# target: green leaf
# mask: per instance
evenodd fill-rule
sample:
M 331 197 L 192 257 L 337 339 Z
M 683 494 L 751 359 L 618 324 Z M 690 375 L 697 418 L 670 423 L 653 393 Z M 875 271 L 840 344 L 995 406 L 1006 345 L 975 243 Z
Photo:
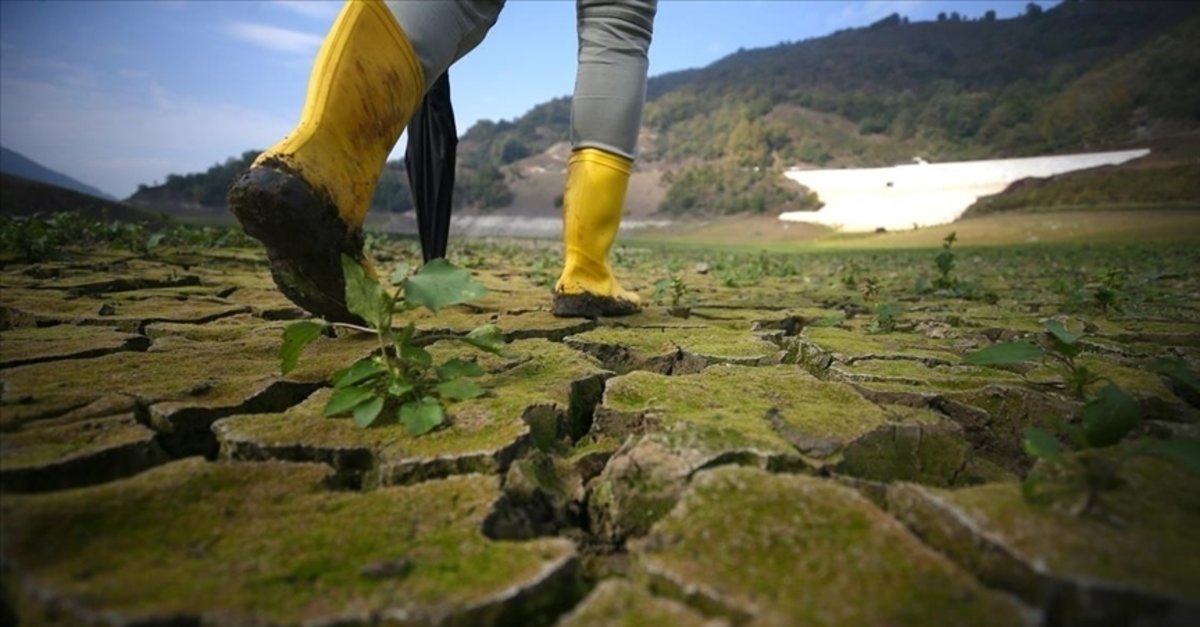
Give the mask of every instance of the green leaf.
M 407 343 L 403 343 L 399 345 L 399 353 L 402 360 L 415 364 L 421 367 L 428 367 L 432 365 L 433 358 L 431 354 L 423 348 Z
M 1040 347 L 1027 341 L 1016 341 L 1018 342 L 1001 343 L 990 346 L 964 356 L 963 363 L 969 365 L 1001 365 L 1021 363 L 1040 358 L 1045 354 Z
M 1025 432 L 1024 450 L 1030 455 L 1054 463 L 1059 463 L 1063 460 L 1061 446 L 1057 440 L 1044 430 L 1034 427 L 1026 427 Z
M 146 242 L 146 246 L 147 250 L 155 248 L 159 246 L 162 242 L 166 236 L 166 232 L 159 232 L 151 235 Z
M 500 354 L 505 349 L 505 343 L 501 329 L 498 326 L 489 324 L 481 326 L 473 330 L 461 339 L 463 341 L 483 350 L 496 354 Z
M 386 368 L 376 362 L 374 358 L 366 358 L 357 362 L 350 367 L 339 371 L 332 376 L 331 380 L 335 388 L 340 388 L 352 385 L 386 372 Z
M 334 391 L 322 412 L 325 417 L 331 417 L 343 414 L 377 396 L 373 389 L 360 387 L 344 387 Z
M 393 286 L 398 286 L 402 285 L 411 269 L 409 264 L 402 262 L 393 270 L 393 272 L 390 279 Z
M 843 322 L 844 318 L 842 315 L 831 315 L 816 320 L 809 325 L 813 327 L 833 327 L 837 326 Z
M 397 399 L 401 398 L 415 389 L 415 385 L 405 382 L 392 382 L 389 386 L 387 391 L 389 395 Z
M 477 377 L 483 375 L 485 371 L 477 362 L 455 358 L 441 365 L 438 369 L 439 380 L 447 381 L 463 377 Z
M 291 324 L 286 327 L 283 334 L 283 343 L 280 350 L 281 370 L 285 375 L 294 370 L 298 363 L 299 357 L 304 348 L 319 337 L 326 327 L 324 323 L 312 321 L 300 321 Z
M 875 315 L 881 318 L 894 318 L 903 313 L 903 309 L 899 304 L 893 303 L 880 303 L 875 310 Z
M 345 284 L 345 294 L 347 308 L 377 329 L 390 326 L 392 313 L 391 298 L 377 281 L 370 277 L 358 262 L 343 254 L 341 260 Z
M 363 428 L 370 427 L 375 421 L 379 415 L 384 405 L 384 398 L 377 396 L 353 408 L 353 419 L 356 424 Z
M 435 312 L 443 308 L 477 299 L 487 294 L 486 288 L 472 279 L 470 273 L 454 266 L 444 259 L 437 258 L 424 265 L 416 274 L 405 281 L 405 299 L 410 302 L 422 305 Z
M 1117 443 L 1139 423 L 1141 416 L 1141 408 L 1137 401 L 1124 392 L 1116 384 L 1108 383 L 1097 396 L 1086 404 L 1083 411 L 1083 424 L 1088 444 L 1093 447 L 1110 446 Z
M 399 420 L 411 435 L 418 436 L 427 433 L 443 423 L 444 417 L 442 407 L 438 401 L 428 396 L 419 401 L 415 401 L 404 404 L 399 411 Z
M 1159 441 L 1150 449 L 1150 453 L 1171 460 L 1184 466 L 1193 472 L 1200 474 L 1200 438 L 1184 437 L 1172 437 L 1168 439 Z
M 1067 330 L 1067 326 L 1060 321 L 1054 320 L 1049 320 L 1042 323 L 1046 330 L 1058 343 L 1058 349 L 1062 352 L 1074 355 L 1079 353 L 1078 347 L 1074 343 L 1084 336 L 1084 332 L 1075 333 L 1071 333 Z
M 1160 358 L 1153 361 L 1150 365 L 1151 369 L 1172 379 L 1190 390 L 1194 393 L 1200 394 L 1200 383 L 1185 361 L 1179 357 L 1171 358 Z
M 437 391 L 441 397 L 457 401 L 465 400 L 478 397 L 484 394 L 486 390 L 474 382 L 464 379 L 453 379 L 455 380 L 445 381 L 437 385 Z
M 1031 473 L 1021 482 L 1021 491 L 1023 498 L 1027 501 L 1032 501 L 1036 496 L 1037 490 L 1041 482 L 1039 478 Z

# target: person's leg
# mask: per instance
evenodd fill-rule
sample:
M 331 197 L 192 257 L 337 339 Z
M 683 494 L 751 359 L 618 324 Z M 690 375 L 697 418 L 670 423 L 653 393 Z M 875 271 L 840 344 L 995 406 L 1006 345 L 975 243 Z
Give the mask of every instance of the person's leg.
M 431 81 L 482 40 L 503 6 L 503 0 L 462 0 L 430 2 L 390 2 L 386 5 L 380 0 L 348 0 L 317 55 L 300 123 L 288 136 L 262 154 L 231 188 L 228 203 L 248 234 L 264 242 L 275 282 L 289 299 L 313 313 L 335 320 L 355 320 L 346 308 L 340 258 L 344 254 L 364 263 L 362 226 L 386 159 L 428 87 L 426 77 Z
M 572 106 L 571 136 L 573 151 L 569 161 L 563 204 L 564 270 L 554 290 L 553 314 L 561 316 L 581 316 L 622 315 L 636 312 L 640 308 L 638 295 L 622 289 L 615 281 L 608 258 L 618 230 L 634 158 L 644 102 L 649 49 L 657 0 L 577 0 L 579 44 L 577 77 Z

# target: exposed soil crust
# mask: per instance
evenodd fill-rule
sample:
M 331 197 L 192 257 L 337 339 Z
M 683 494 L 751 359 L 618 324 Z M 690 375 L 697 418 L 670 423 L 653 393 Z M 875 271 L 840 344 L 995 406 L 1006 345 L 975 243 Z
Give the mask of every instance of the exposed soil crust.
M 3 527 L 0 619 L 22 622 L 491 625 L 1096 624 L 1170 624 L 1199 616 L 1200 583 L 1189 563 L 1200 518 L 1192 478 L 1178 466 L 1141 457 L 1100 500 L 1101 518 L 1081 518 L 1021 497 L 1018 481 L 1035 465 L 1025 446 L 1025 429 L 1038 426 L 1067 445 L 1082 408 L 1054 368 L 1034 363 L 1004 368 L 963 365 L 963 355 L 996 342 L 1038 339 L 1044 317 L 1065 319 L 1086 333 L 1080 363 L 1131 393 L 1146 420 L 1138 436 L 1198 435 L 1200 403 L 1195 389 L 1148 366 L 1163 357 L 1200 370 L 1200 263 L 1196 247 L 977 250 L 960 253 L 955 271 L 974 287 L 956 292 L 913 289 L 934 274 L 933 251 L 788 256 L 616 249 L 619 281 L 647 299 L 642 312 L 617 318 L 557 319 L 541 268 L 558 261 L 538 244 L 465 242 L 451 260 L 470 268 L 491 294 L 466 306 L 397 316 L 438 359 L 479 354 L 438 338 L 489 323 L 501 326 L 510 354 L 478 357 L 486 396 L 449 405 L 447 426 L 416 438 L 394 423 L 364 430 L 345 419 L 322 418 L 331 374 L 378 349 L 372 336 L 352 332 L 317 340 L 290 375 L 280 375 L 278 351 L 283 327 L 304 314 L 274 288 L 261 250 L 159 250 L 152 259 L 111 251 L 73 252 L 71 261 L 0 265 L 0 507 Z M 1094 304 L 1096 269 L 1120 266 L 1129 278 L 1112 310 Z M 692 305 L 648 298 L 656 279 L 681 276 Z M 371 248 L 377 262 L 419 261 L 415 246 L 386 241 Z M 887 325 L 876 313 L 881 302 L 903 304 Z M 879 293 L 863 293 L 868 274 Z

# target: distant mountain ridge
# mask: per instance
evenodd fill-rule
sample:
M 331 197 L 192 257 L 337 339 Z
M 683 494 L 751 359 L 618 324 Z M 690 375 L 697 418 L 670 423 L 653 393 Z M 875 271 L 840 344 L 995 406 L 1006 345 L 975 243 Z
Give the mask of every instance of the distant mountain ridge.
M 0 146 L 0 172 L 30 180 L 49 184 L 99 198 L 112 201 L 116 199 L 100 190 L 79 181 L 69 176 L 46 167 L 12 150 Z
M 707 66 L 651 77 L 639 145 L 640 205 L 628 208 L 635 214 L 696 215 L 814 209 L 817 201 L 781 176 L 786 167 L 832 168 L 881 166 L 909 162 L 916 156 L 935 161 L 1012 157 L 1107 149 L 1200 130 L 1200 9 L 1197 2 L 1112 2 L 1065 0 L 1049 10 L 1032 3 L 1023 16 L 1001 20 L 992 12 L 974 21 L 952 13 L 927 22 L 912 22 L 896 13 L 865 27 L 844 30 L 824 37 L 737 52 Z M 569 134 L 570 99 L 565 97 L 543 102 L 515 120 L 479 121 L 460 138 L 455 205 L 467 210 L 554 215 L 562 193 L 562 147 Z M 407 210 L 402 164 L 392 163 L 381 182 L 374 207 Z

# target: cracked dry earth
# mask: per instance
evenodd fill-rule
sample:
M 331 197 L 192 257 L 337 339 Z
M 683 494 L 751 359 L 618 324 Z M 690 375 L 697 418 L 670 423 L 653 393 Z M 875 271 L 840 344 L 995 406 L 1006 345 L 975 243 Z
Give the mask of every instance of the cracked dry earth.
M 1061 314 L 1088 332 L 1086 361 L 1139 399 L 1149 434 L 1197 433 L 1197 398 L 1143 367 L 1150 358 L 1172 354 L 1200 365 L 1200 255 L 1188 247 L 964 252 L 958 271 L 996 296 L 991 301 L 913 294 L 911 286 L 934 252 L 734 258 L 621 249 L 617 262 L 625 284 L 646 294 L 672 263 L 699 301 L 686 319 L 655 305 L 635 317 L 597 321 L 552 318 L 543 266 L 555 267 L 552 250 L 535 244 L 467 243 L 454 256 L 492 290 L 488 298 L 437 314 L 411 314 L 421 334 L 463 333 L 487 321 L 504 328 L 514 356 L 481 356 L 488 396 L 450 406 L 450 426 L 416 439 L 395 424 L 366 430 L 321 415 L 331 373 L 370 353 L 374 338 L 352 335 L 319 339 L 285 378 L 276 355 L 286 321 L 304 316 L 273 288 L 258 250 L 166 250 L 149 259 L 113 252 L 78 253 L 68 262 L 5 265 L 0 272 L 0 484 L 3 520 L 3 622 L 24 624 L 779 625 L 1195 624 L 1200 612 L 1200 482 L 1172 463 L 1144 457 L 1128 462 L 1122 485 L 1102 494 L 1103 517 L 1082 517 L 1022 499 L 1018 481 L 1033 463 L 1021 445 L 1025 426 L 1056 430 L 1078 407 L 1049 371 L 964 367 L 960 356 L 990 343 L 1037 333 L 1039 318 Z M 1055 284 L 1063 276 L 1115 262 L 1135 277 L 1124 313 L 1089 310 Z M 870 304 L 840 280 L 852 263 L 872 269 L 905 313 L 891 332 L 876 333 Z M 412 247 L 393 243 L 375 251 L 378 265 L 417 257 Z M 712 273 L 691 270 L 700 259 L 715 262 Z

